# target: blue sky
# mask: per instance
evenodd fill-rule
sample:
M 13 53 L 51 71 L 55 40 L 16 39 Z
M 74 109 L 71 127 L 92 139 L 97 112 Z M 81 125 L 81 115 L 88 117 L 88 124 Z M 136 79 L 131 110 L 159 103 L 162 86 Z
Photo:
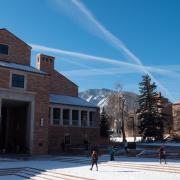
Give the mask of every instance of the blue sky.
M 91 88 L 114 88 L 114 84 L 118 82 L 122 84 L 124 90 L 138 92 L 138 84 L 141 80 L 141 74 L 148 73 L 156 83 L 162 94 L 174 102 L 180 100 L 180 87 L 179 83 L 180 77 L 180 20 L 180 0 L 153 0 L 149 1 L 143 0 L 50 0 L 7 0 L 1 2 L 0 11 L 0 27 L 4 27 L 8 29 L 33 47 L 32 56 L 32 65 L 35 65 L 35 55 L 40 52 L 56 57 L 56 69 L 76 83 L 79 87 L 80 91 Z

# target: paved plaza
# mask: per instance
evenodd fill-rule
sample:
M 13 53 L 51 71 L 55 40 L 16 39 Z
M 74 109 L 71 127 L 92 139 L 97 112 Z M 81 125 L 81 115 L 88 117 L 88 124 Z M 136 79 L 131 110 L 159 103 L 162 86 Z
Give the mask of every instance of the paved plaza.
M 168 180 L 180 180 L 180 161 L 174 160 L 169 160 L 167 164 L 159 164 L 158 159 L 144 158 L 134 158 L 116 157 L 115 161 L 111 162 L 109 160 L 109 156 L 104 155 L 99 158 L 99 168 L 98 172 L 94 167 L 94 171 L 89 171 L 91 162 L 89 158 L 85 157 L 58 156 L 35 157 L 28 160 L 20 160 L 4 158 L 0 158 L 0 179 L 5 180 L 23 179 L 54 180 L 60 179 L 65 180 L 96 180 L 94 179 L 103 180 L 110 180 L 108 179 L 117 180 L 123 179 L 128 180 L 161 180 L 159 179 Z

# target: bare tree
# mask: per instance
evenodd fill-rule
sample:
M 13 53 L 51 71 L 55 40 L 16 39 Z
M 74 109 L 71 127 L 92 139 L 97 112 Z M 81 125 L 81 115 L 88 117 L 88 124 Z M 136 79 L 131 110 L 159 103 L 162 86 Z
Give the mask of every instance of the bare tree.
M 118 83 L 117 83 L 115 87 L 115 91 L 108 97 L 107 109 L 108 109 L 107 113 L 112 117 L 113 117 L 114 121 L 116 122 L 117 128 L 120 127 L 120 132 L 122 136 L 124 142 L 126 141 L 125 126 L 125 120 L 129 119 L 128 118 L 128 109 L 126 104 L 126 100 L 123 92 L 122 91 L 122 85 Z
M 134 142 L 136 142 L 137 130 L 138 123 L 137 120 L 137 111 L 138 103 L 136 100 L 133 104 L 133 109 L 132 113 L 133 117 L 133 132 Z

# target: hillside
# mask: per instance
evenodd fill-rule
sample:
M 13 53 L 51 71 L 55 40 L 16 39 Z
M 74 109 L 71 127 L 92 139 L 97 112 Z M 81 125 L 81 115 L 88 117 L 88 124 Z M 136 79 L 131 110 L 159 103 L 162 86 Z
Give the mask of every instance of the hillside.
M 80 97 L 91 103 L 92 103 L 100 107 L 101 108 L 107 105 L 107 100 L 108 96 L 112 94 L 114 91 L 109 89 L 105 89 L 103 88 L 101 89 L 89 89 L 85 91 L 79 93 L 79 97 Z M 130 111 L 132 111 L 134 110 L 134 106 L 138 106 L 136 105 L 137 103 L 137 94 L 131 92 L 127 92 L 126 91 L 122 92 L 124 93 L 126 101 L 126 103 Z

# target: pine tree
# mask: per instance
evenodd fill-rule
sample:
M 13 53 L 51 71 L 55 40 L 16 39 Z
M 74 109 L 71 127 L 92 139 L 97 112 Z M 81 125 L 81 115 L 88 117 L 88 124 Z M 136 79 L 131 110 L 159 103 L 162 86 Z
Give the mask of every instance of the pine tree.
M 143 79 L 141 83 L 139 83 L 139 88 L 140 94 L 138 99 L 139 105 L 138 114 L 138 118 L 140 122 L 139 131 L 140 129 L 139 133 L 143 136 L 144 141 L 146 139 L 151 139 L 158 140 L 163 138 L 163 130 L 164 132 L 163 124 L 163 120 L 162 116 L 158 110 L 158 95 L 157 97 L 156 87 L 155 83 L 151 83 L 151 77 L 150 79 L 149 75 L 145 75 L 141 77 L 143 78 Z
M 109 124 L 109 117 L 106 113 L 103 107 L 103 110 L 101 114 L 100 130 L 100 133 L 101 137 L 108 138 L 109 136 L 110 125 Z

